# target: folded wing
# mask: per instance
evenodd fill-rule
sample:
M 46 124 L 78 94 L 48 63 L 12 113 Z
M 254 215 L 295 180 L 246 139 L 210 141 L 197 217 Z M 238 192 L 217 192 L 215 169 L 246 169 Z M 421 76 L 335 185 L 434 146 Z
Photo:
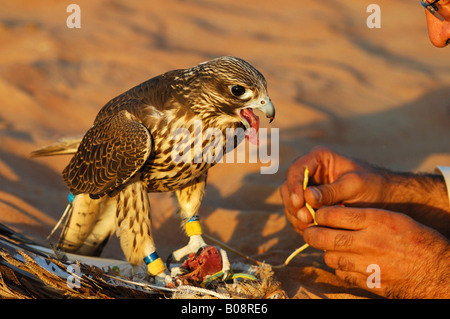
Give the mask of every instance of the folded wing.
M 126 110 L 122 110 L 97 122 L 91 127 L 83 138 L 77 152 L 63 172 L 63 178 L 73 194 L 88 193 L 93 198 L 97 198 L 121 189 L 122 186 L 136 174 L 148 158 L 152 149 L 152 138 L 147 128 L 138 121 L 136 117 Z

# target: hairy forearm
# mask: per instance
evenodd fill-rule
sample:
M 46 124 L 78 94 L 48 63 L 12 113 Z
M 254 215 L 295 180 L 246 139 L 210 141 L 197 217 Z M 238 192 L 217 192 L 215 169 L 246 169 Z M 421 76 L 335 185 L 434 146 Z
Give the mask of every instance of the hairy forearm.
M 441 175 L 433 174 L 400 173 L 385 171 L 384 174 L 387 182 L 386 187 L 386 193 L 384 191 L 383 208 L 404 213 L 418 221 L 437 230 L 447 237 L 450 237 L 450 207 L 448 195 L 444 179 Z

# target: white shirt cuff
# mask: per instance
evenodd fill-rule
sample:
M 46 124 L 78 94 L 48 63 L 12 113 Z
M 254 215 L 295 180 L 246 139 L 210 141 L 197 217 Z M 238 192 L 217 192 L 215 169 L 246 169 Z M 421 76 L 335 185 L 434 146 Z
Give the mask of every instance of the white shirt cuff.
M 450 202 L 450 167 L 442 166 L 437 166 L 436 170 L 442 174 L 444 178 L 445 181 L 448 194 L 449 200 Z

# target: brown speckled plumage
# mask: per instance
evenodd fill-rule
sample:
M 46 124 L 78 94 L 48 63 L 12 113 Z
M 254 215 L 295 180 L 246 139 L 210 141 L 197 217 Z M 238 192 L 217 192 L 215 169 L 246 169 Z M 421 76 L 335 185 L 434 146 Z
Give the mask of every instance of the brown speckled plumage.
M 271 103 L 267 95 L 266 82 L 262 74 L 245 61 L 234 57 L 221 57 L 188 69 L 171 71 L 151 79 L 129 90 L 108 102 L 99 112 L 92 126 L 84 136 L 77 151 L 63 172 L 64 181 L 76 196 L 71 220 L 60 238 L 59 247 L 66 250 L 87 253 L 98 252 L 98 247 L 115 231 L 119 235 L 124 253 L 130 263 L 137 264 L 155 248 L 151 234 L 150 207 L 146 192 L 175 191 L 180 205 L 182 218 L 186 219 L 197 213 L 203 197 L 208 169 L 214 164 L 204 161 L 197 163 L 192 161 L 176 163 L 172 158 L 173 147 L 178 141 L 174 134 L 178 128 L 188 129 L 191 134 L 191 145 L 207 128 L 218 128 L 224 135 L 227 128 L 244 128 L 245 123 L 238 110 L 249 107 L 258 107 L 259 103 Z M 234 95 L 230 88 L 235 85 L 243 86 L 246 93 L 239 96 Z M 212 139 L 201 143 L 202 149 L 215 146 L 220 140 Z M 81 226 L 87 213 L 93 213 L 96 217 L 89 219 L 90 226 Z M 195 121 L 201 121 L 203 132 L 195 132 Z M 106 221 L 106 215 L 115 218 L 114 222 Z M 273 106 L 267 117 L 273 118 L 274 112 Z M 104 227 L 95 226 L 99 221 L 103 221 Z

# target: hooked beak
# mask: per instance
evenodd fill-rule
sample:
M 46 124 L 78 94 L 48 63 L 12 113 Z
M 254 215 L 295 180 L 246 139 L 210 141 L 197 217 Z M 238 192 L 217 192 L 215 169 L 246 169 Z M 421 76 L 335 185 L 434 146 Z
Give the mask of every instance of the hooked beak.
M 270 98 L 269 97 L 265 97 L 267 98 L 261 100 L 259 106 L 256 106 L 254 107 L 260 110 L 267 115 L 265 116 L 270 119 L 269 123 L 270 123 L 274 120 L 275 116 L 275 109 L 273 104 Z
M 270 119 L 269 123 L 271 123 L 275 116 L 275 109 L 269 97 L 265 96 L 264 98 L 259 100 L 258 102 L 254 102 L 239 110 L 239 114 L 246 129 L 252 127 L 258 130 L 259 126 L 259 117 L 254 114 L 253 111 L 255 109 L 262 111 L 266 116 L 266 117 Z
M 275 109 L 269 97 L 265 96 L 264 98 L 250 104 L 243 108 L 238 109 L 241 122 L 244 126 L 246 130 L 246 136 L 251 143 L 258 145 L 259 141 L 257 136 L 259 128 L 259 117 L 253 113 L 253 109 L 258 109 L 262 111 L 266 116 L 266 117 L 270 119 L 270 123 L 272 122 L 275 116 Z

